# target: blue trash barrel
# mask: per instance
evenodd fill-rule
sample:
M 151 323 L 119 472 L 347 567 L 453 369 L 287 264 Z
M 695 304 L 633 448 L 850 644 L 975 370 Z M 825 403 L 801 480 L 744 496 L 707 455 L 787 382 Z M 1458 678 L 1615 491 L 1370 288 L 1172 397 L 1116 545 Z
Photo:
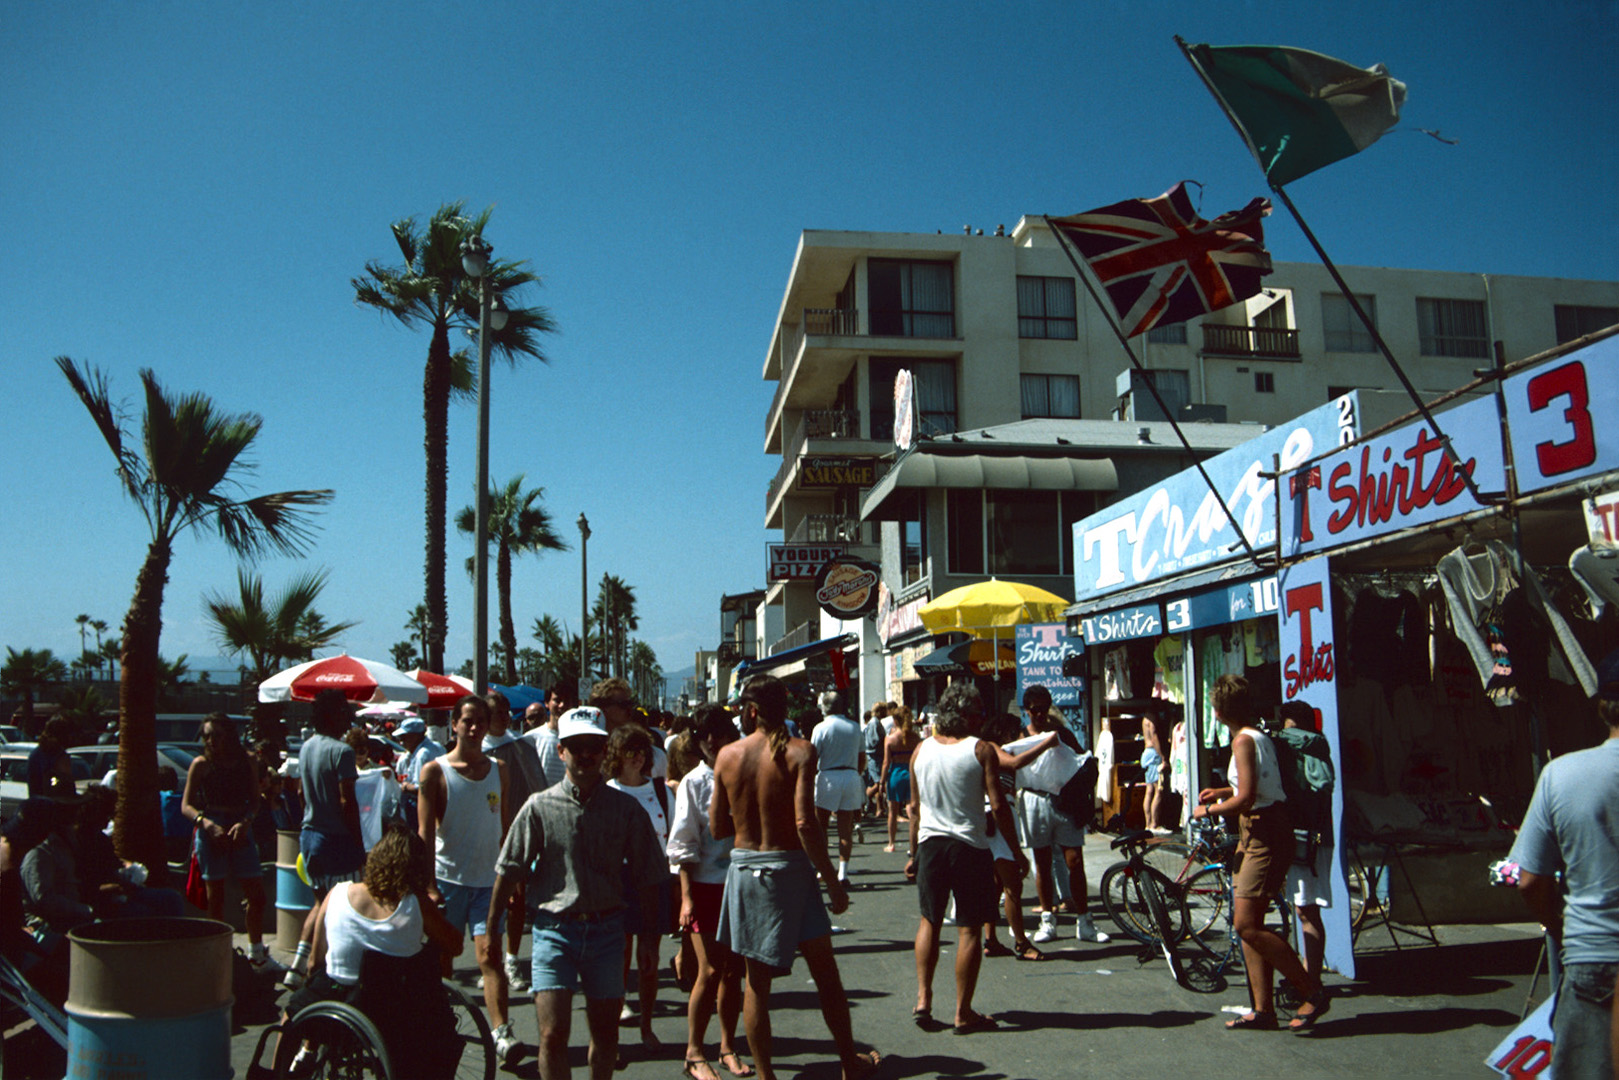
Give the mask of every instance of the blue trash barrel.
M 230 1080 L 231 1069 L 232 931 L 228 924 L 207 919 L 141 918 L 97 923 L 71 932 L 69 989 L 66 1010 L 68 1026 L 68 1075 L 78 1080 L 111 1080 L 133 1077 L 164 1077 L 173 1080 Z
M 292 953 L 296 949 L 305 919 L 314 904 L 313 889 L 299 876 L 297 868 L 300 834 L 299 830 L 277 830 L 276 872 L 274 892 L 276 913 L 276 947 L 285 953 Z

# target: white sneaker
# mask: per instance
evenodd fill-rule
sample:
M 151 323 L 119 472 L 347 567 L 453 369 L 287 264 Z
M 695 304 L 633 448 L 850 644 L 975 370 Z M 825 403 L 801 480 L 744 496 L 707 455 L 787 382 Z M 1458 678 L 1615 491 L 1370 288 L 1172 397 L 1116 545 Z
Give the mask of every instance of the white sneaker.
M 858 823 L 853 826 L 853 841 L 858 844 L 863 842 L 863 826 Z
M 510 1022 L 497 1028 L 493 1033 L 493 1038 L 496 1055 L 501 1061 L 504 1068 L 511 1069 L 521 1054 L 521 1045 L 513 1033 Z
M 284 970 L 282 965 L 270 956 L 266 947 L 261 944 L 250 948 L 249 959 L 250 966 L 255 974 L 264 974 L 279 973 Z
M 1096 927 L 1090 915 L 1082 914 L 1077 917 L 1076 936 L 1077 940 L 1099 943 L 1105 943 L 1110 941 L 1110 935 Z
M 530 992 L 531 988 L 527 972 L 518 957 L 507 954 L 504 960 L 505 973 L 508 979 L 509 991 L 514 994 L 526 994 Z
M 636 1014 L 632 1005 L 626 1001 L 622 1006 L 619 1019 L 620 1025 L 633 1024 L 636 1020 Z
M 1040 914 L 1040 925 L 1032 936 L 1032 941 L 1036 943 L 1045 943 L 1057 939 L 1057 929 L 1055 912 L 1043 910 Z

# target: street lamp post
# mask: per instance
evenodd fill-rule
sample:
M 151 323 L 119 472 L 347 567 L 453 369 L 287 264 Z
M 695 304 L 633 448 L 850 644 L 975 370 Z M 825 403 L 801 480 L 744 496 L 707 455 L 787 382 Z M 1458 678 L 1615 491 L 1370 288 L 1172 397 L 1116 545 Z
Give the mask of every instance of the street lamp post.
M 490 398 L 490 331 L 504 328 L 507 313 L 494 295 L 487 274 L 492 246 L 480 236 L 469 237 L 461 246 L 463 270 L 479 282 L 479 339 L 477 457 L 475 510 L 474 593 L 474 692 L 483 693 L 488 689 L 488 457 Z
M 585 701 L 588 664 L 588 577 L 587 548 L 588 540 L 591 534 L 589 524 L 585 515 L 582 511 L 577 521 L 581 537 L 581 623 L 580 646 L 579 695 L 581 703 Z

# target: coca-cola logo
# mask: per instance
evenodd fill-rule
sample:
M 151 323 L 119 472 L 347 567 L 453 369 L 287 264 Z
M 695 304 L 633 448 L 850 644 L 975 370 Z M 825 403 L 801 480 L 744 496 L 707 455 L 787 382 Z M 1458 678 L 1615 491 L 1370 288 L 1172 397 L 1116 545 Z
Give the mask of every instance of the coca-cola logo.
M 862 618 L 876 610 L 880 580 L 880 569 L 867 561 L 841 556 L 824 564 L 816 577 L 816 598 L 822 609 L 835 618 L 846 621 Z
M 354 682 L 356 677 L 351 674 L 336 672 L 323 672 L 316 675 L 314 680 L 317 684 L 334 683 L 350 684 Z

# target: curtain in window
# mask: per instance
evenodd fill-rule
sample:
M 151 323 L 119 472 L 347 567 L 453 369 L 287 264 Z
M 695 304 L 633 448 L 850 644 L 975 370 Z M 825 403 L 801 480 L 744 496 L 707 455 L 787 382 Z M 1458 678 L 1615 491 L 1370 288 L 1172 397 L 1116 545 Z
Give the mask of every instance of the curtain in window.
M 1463 300 L 1417 299 L 1421 351 L 1422 355 L 1481 358 L 1488 358 L 1488 345 L 1483 302 Z
M 948 362 L 918 362 L 913 369 L 916 377 L 917 397 L 917 409 L 923 422 L 922 431 L 929 433 L 949 433 L 957 430 L 957 409 L 954 365 Z
M 905 318 L 905 332 L 906 336 L 950 338 L 954 336 L 952 290 L 952 270 L 949 264 L 912 263 L 905 266 L 901 276 L 901 307 L 908 313 Z
M 1044 317 L 1046 313 L 1044 279 L 1037 277 L 1018 276 L 1017 283 L 1019 322 L 1019 336 L 1025 338 L 1042 338 L 1046 336 Z M 1031 415 L 1026 407 L 1024 415 Z
M 1021 380 L 1021 413 L 1024 418 L 1041 418 L 1050 415 L 1049 397 L 1046 377 L 1041 375 L 1022 375 Z
M 1079 381 L 1077 376 L 1051 376 L 1048 389 L 1050 416 L 1061 418 L 1080 418 L 1079 388 Z

